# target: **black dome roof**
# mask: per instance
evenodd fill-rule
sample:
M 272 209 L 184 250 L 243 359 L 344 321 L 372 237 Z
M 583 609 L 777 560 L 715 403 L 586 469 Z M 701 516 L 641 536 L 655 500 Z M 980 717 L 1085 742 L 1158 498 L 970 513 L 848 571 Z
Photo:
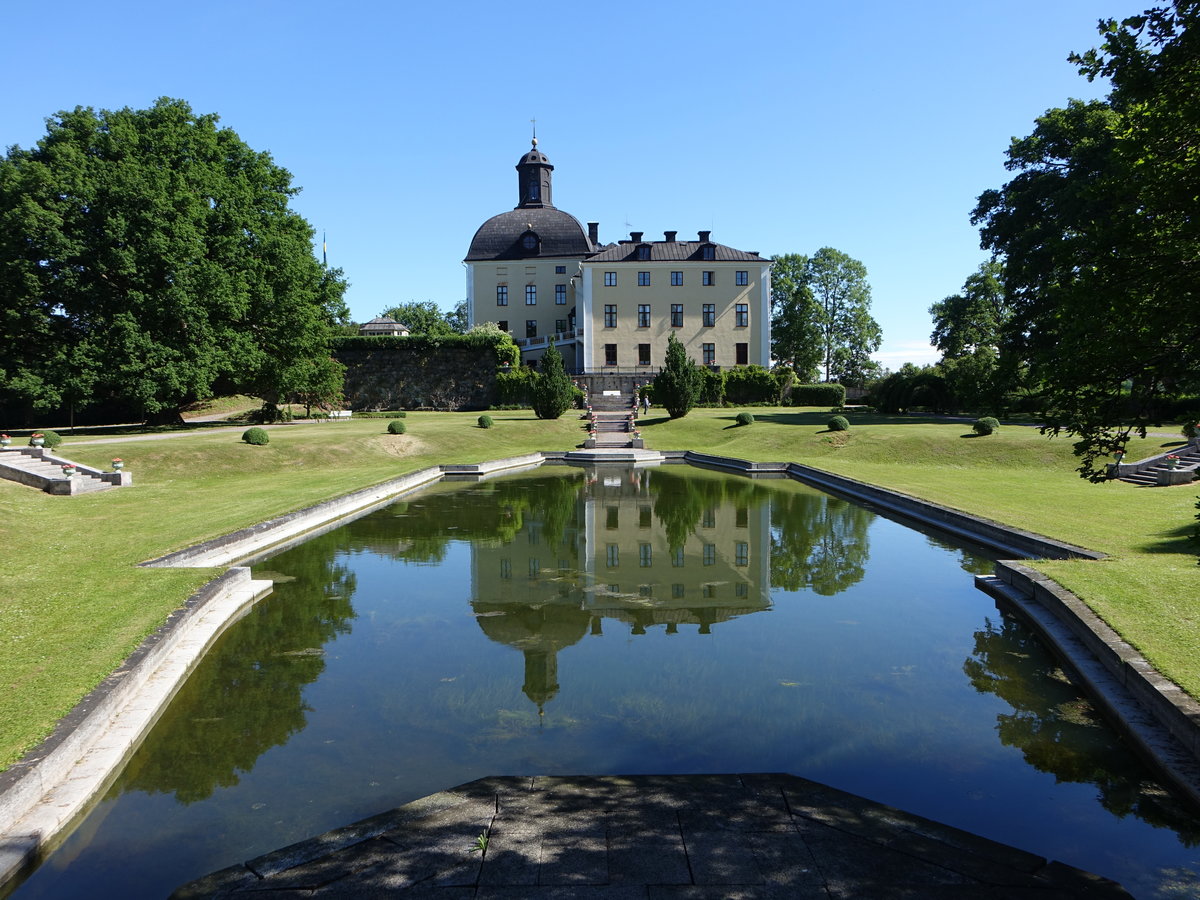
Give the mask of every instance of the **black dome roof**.
M 594 250 L 581 223 L 572 215 L 552 207 L 538 208 L 521 208 L 502 213 L 489 219 L 479 228 L 471 242 L 466 260 L 512 259 L 543 257 L 589 256 Z M 534 232 L 539 239 L 539 248 L 535 253 L 522 247 L 520 239 L 528 230 Z

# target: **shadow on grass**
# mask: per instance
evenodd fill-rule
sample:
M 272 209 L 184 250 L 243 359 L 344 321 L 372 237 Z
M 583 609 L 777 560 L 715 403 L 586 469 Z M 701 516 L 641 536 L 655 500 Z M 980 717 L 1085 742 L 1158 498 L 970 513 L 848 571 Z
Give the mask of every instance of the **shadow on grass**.
M 1147 553 L 1165 553 L 1200 556 L 1200 541 L 1195 537 L 1196 531 L 1196 525 L 1194 520 L 1162 533 L 1160 539 L 1147 542 L 1137 546 L 1137 549 Z M 1200 558 L 1196 562 L 1200 566 Z
M 848 419 L 852 426 L 875 425 L 899 425 L 952 424 L 955 420 L 929 415 L 903 416 L 860 412 L 838 413 L 830 411 L 765 412 L 761 413 L 754 411 L 755 421 L 786 425 L 825 426 L 833 415 L 842 415 Z

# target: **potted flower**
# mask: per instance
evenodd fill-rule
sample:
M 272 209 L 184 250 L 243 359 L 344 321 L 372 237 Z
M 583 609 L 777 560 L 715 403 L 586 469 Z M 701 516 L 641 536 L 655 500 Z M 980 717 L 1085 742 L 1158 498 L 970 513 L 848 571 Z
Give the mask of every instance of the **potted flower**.
M 45 437 L 43 433 L 35 433 L 31 435 L 29 445 L 33 447 L 42 447 L 45 442 Z
M 0 448 L 7 448 L 11 443 L 11 437 L 7 434 L 0 434 Z
M 1178 455 L 1174 454 L 1167 454 L 1166 460 L 1168 468 L 1173 470 L 1177 468 L 1179 459 Z
M 124 466 L 124 461 L 120 458 L 113 458 L 111 462 L 113 467 L 114 471 L 118 471 L 122 470 Z
M 76 466 L 72 464 L 63 464 L 61 468 L 63 475 L 67 477 L 70 477 L 76 474 Z

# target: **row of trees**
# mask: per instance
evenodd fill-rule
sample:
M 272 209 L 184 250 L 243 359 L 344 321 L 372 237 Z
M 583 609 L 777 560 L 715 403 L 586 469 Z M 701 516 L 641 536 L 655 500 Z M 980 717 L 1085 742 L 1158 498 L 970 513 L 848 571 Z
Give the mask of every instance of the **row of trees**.
M 289 174 L 266 153 L 254 151 L 212 114 L 196 114 L 185 101 L 162 98 L 148 110 L 79 108 L 49 118 L 46 135 L 31 149 L 11 148 L 0 162 L 0 403 L 12 412 L 75 408 L 88 403 L 109 402 L 152 421 L 178 421 L 185 405 L 221 393 L 249 393 L 273 403 L 295 396 L 324 397 L 340 388 L 342 369 L 328 354 L 328 341 L 345 317 L 343 273 L 319 264 L 312 251 L 313 228 L 287 204 L 297 193 Z
M 773 257 L 771 310 L 772 356 L 777 362 L 791 367 L 802 382 L 812 382 L 818 379 L 859 386 L 879 371 L 879 365 L 870 359 L 870 354 L 879 348 L 882 336 L 880 328 L 870 314 L 871 294 L 865 265 L 834 248 L 824 247 L 811 256 L 788 254 Z

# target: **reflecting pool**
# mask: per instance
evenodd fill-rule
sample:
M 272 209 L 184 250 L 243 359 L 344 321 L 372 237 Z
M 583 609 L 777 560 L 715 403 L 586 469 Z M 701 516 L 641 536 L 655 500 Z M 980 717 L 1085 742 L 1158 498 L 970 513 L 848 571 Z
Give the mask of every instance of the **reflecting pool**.
M 205 659 L 105 798 L 67 841 L 17 892 L 19 897 L 159 897 L 192 878 L 439 790 L 490 774 L 791 772 L 1118 879 L 1138 897 L 1193 897 L 1200 882 L 1200 821 L 1135 758 L 1028 631 L 973 587 L 972 574 L 992 568 L 986 554 L 917 530 L 791 481 L 755 480 L 666 465 L 647 469 L 553 467 L 481 482 L 442 483 L 261 562 L 254 571 L 277 585 Z

